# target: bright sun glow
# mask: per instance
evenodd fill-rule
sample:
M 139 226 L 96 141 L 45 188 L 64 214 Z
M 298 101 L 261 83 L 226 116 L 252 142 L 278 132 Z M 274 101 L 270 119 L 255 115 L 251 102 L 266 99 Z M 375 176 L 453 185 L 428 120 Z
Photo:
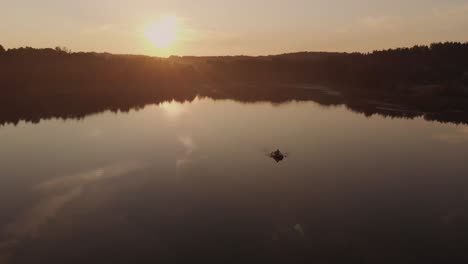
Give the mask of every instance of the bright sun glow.
M 160 20 L 155 23 L 150 25 L 147 29 L 145 33 L 146 38 L 152 42 L 157 48 L 167 48 L 177 40 L 178 20 L 175 15 L 167 15 L 160 18 Z
M 169 102 L 164 102 L 159 105 L 160 109 L 161 109 L 165 112 L 166 116 L 172 119 L 175 119 L 181 116 L 186 110 L 183 104 L 173 101 Z

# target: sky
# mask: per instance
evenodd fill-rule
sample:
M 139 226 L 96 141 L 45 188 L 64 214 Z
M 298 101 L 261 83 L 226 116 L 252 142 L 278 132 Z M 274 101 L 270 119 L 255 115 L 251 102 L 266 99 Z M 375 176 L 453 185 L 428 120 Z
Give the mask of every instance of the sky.
M 468 41 L 468 0 L 290 0 L 131 0 L 0 0 L 0 44 L 7 48 L 26 46 L 40 48 L 62 46 L 75 51 L 91 51 L 127 54 L 143 54 L 157 56 L 182 55 L 264 55 L 301 51 L 367 51 L 444 41 Z

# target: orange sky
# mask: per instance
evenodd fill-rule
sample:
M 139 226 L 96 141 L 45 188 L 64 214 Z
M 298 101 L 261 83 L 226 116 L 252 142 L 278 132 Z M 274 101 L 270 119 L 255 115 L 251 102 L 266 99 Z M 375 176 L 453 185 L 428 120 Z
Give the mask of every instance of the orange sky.
M 186 0 L 103 0 L 99 1 L 91 0 L 74 1 L 62 0 L 3 0 L 2 4 L 0 30 L 0 43 L 8 48 L 23 46 L 42 47 L 66 46 L 74 51 L 105 51 L 115 53 L 146 54 L 159 56 L 178 55 L 260 55 L 299 51 L 362 51 L 442 41 L 468 41 L 468 0 L 405 0 L 384 1 L 380 0 L 240 0 L 234 1 L 202 0 L 198 1 Z

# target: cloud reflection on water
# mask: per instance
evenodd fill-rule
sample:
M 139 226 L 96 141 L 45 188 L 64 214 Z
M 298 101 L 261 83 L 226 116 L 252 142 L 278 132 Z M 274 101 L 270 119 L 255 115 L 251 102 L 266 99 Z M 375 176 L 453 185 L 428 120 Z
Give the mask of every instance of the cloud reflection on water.
M 443 133 L 439 134 L 435 134 L 433 137 L 434 139 L 450 144 L 457 144 L 464 143 L 468 142 L 468 127 L 462 127 L 457 129 L 452 132 Z
M 84 195 L 86 186 L 98 183 L 108 179 L 119 177 L 127 176 L 134 172 L 147 168 L 146 164 L 139 162 L 129 161 L 109 165 L 97 168 L 72 175 L 68 175 L 45 181 L 34 187 L 34 191 L 39 194 L 40 197 L 36 204 L 24 211 L 22 215 L 13 222 L 7 225 L 0 237 L 4 237 L 0 243 L 0 260 L 7 258 L 1 254 L 1 249 L 15 247 L 21 240 L 29 237 L 33 237 L 39 234 L 41 226 L 55 218 L 66 205 Z
M 178 142 L 183 146 L 183 150 L 181 156 L 177 158 L 176 163 L 176 174 L 178 175 L 181 169 L 192 162 L 192 156 L 194 152 L 197 148 L 197 146 L 193 140 L 194 139 L 190 136 L 182 136 L 178 137 Z

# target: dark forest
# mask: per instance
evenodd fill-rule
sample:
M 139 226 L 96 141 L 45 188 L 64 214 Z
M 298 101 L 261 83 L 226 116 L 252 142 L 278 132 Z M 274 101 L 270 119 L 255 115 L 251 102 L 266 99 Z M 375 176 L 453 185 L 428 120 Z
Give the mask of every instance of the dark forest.
M 94 53 L 72 52 L 66 48 L 44 49 L 25 48 L 7 49 L 0 47 L 0 74 L 1 104 L 0 123 L 17 123 L 22 120 L 36 122 L 45 118 L 77 118 L 105 110 L 123 111 L 169 100 L 183 101 L 192 100 L 197 96 L 219 99 L 233 99 L 244 102 L 268 101 L 278 103 L 294 100 L 312 100 L 325 105 L 345 105 L 353 110 L 367 115 L 380 114 L 388 116 L 410 118 L 423 116 L 427 119 L 444 122 L 467 123 L 468 77 L 468 43 L 447 42 L 409 48 L 390 49 L 368 53 L 340 53 L 308 52 L 256 57 L 239 56 L 221 57 L 178 57 L 162 58 L 133 55 L 116 55 L 105 53 Z M 379 107 L 383 104 L 398 105 L 397 110 Z

